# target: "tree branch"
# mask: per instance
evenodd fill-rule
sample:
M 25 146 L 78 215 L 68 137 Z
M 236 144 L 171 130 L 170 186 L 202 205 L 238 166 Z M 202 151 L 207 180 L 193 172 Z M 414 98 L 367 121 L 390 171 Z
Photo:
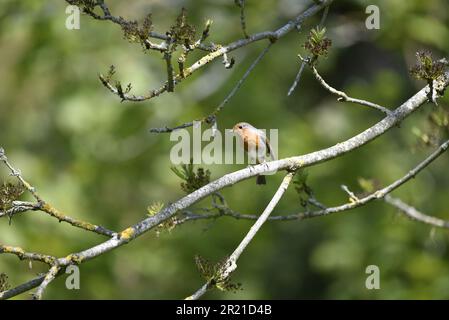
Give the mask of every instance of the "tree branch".
M 39 202 L 43 201 L 36 191 L 35 188 L 22 177 L 20 170 L 15 169 L 9 162 L 6 156 L 4 149 L 0 147 L 0 162 L 3 162 L 6 166 L 11 172 L 11 176 L 15 176 L 19 181 L 31 194 L 38 202 Z
M 21 260 L 28 260 L 37 261 L 45 263 L 49 265 L 52 265 L 57 259 L 56 257 L 44 254 L 27 252 L 23 249 L 19 247 L 14 247 L 1 244 L 0 245 L 0 254 L 11 254 L 15 255 Z
M 245 38 L 247 38 L 249 37 L 246 30 L 246 26 L 245 7 L 245 0 L 235 0 L 235 4 L 240 8 L 240 22 L 242 31 Z
M 310 64 L 309 65 L 313 74 L 319 83 L 328 91 L 333 94 L 338 96 L 338 101 L 344 101 L 361 105 L 369 107 L 377 110 L 387 115 L 391 114 L 391 110 L 379 105 L 365 100 L 353 98 L 348 96 L 345 92 L 337 90 L 325 82 L 325 81 L 319 74 L 314 65 Z
M 374 200 L 383 199 L 388 203 L 398 208 L 412 219 L 438 227 L 449 228 L 449 221 L 442 220 L 434 217 L 428 216 L 409 206 L 398 199 L 391 197 L 389 194 L 413 178 L 440 156 L 449 149 L 449 139 L 438 147 L 434 152 L 412 169 L 405 175 L 387 186 L 361 198 L 357 197 L 353 192 L 349 190 L 347 186 L 342 186 L 342 189 L 349 195 L 350 201 L 342 205 L 331 207 L 320 209 L 322 210 L 309 211 L 288 215 L 280 215 L 270 216 L 267 220 L 276 221 L 281 221 L 302 220 L 308 218 L 317 217 L 350 210 L 363 206 Z M 243 214 L 235 211 L 225 206 L 216 206 L 221 212 L 210 214 L 194 214 L 190 212 L 185 213 L 186 217 L 178 221 L 178 224 L 184 223 L 190 221 L 204 219 L 214 219 L 226 216 L 237 219 L 256 220 L 259 218 L 257 215 Z
M 308 57 L 303 60 L 302 61 L 300 67 L 293 83 L 289 89 L 287 95 L 288 96 L 290 96 L 293 92 L 299 83 L 302 74 L 305 68 L 307 61 L 312 58 Z M 328 15 L 330 4 L 329 5 L 325 7 L 321 20 L 318 26 L 318 27 L 322 28 L 323 27 Z
M 281 27 L 274 31 L 270 31 L 260 32 L 252 35 L 247 38 L 241 39 L 224 46 L 217 47 L 217 48 L 194 63 L 189 67 L 184 69 L 182 74 L 177 74 L 174 78 L 174 82 L 176 85 L 189 76 L 209 63 L 217 58 L 222 56 L 237 49 L 248 45 L 255 42 L 267 39 L 273 42 L 284 36 L 305 20 L 314 15 L 322 9 L 334 1 L 332 0 L 322 0 L 319 4 L 315 4 Z M 159 89 L 151 90 L 149 94 L 143 95 L 120 94 L 118 88 L 106 80 L 104 76 L 100 74 L 100 79 L 104 86 L 110 90 L 114 94 L 119 95 L 122 100 L 133 101 L 135 102 L 148 100 L 161 94 L 167 91 L 168 87 L 168 82 L 165 82 Z M 110 17 L 107 20 L 115 21 L 119 18 L 113 19 Z
M 57 263 L 61 268 L 75 262 L 80 263 L 90 260 L 123 245 L 128 243 L 157 226 L 177 213 L 189 207 L 204 198 L 226 187 L 267 172 L 274 172 L 280 170 L 287 170 L 294 171 L 298 169 L 312 166 L 335 158 L 357 149 L 377 138 L 394 127 L 428 101 L 427 92 L 430 87 L 426 86 L 379 122 L 357 135 L 345 141 L 325 149 L 307 154 L 264 163 L 230 173 L 204 186 L 167 206 L 154 215 L 147 218 L 124 230 L 110 239 L 86 250 L 58 259 Z M 323 215 L 345 210 L 361 205 L 359 201 L 352 204 L 345 205 L 333 210 L 322 211 L 315 215 Z M 449 85 L 449 73 L 437 81 L 438 92 L 442 92 Z M 401 179 L 393 184 L 392 190 L 403 184 L 407 179 Z M 386 194 L 385 189 L 371 196 L 372 200 Z M 425 167 L 424 165 L 410 172 L 410 178 Z M 447 149 L 447 145 L 436 151 L 441 152 Z M 433 159 L 425 160 L 431 162 Z

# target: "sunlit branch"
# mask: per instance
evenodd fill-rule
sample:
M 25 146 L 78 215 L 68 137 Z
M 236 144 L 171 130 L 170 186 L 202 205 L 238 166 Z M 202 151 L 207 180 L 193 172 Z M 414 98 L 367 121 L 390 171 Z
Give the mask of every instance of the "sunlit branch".
M 425 214 L 413 207 L 405 203 L 401 200 L 397 198 L 392 197 L 388 194 L 384 199 L 387 203 L 393 206 L 398 209 L 402 213 L 411 219 L 417 221 L 436 227 L 445 228 L 449 229 L 449 221 L 430 216 Z
M 237 49 L 248 45 L 254 42 L 268 39 L 273 42 L 283 37 L 305 20 L 314 15 L 322 9 L 330 4 L 333 0 L 324 0 L 318 4 L 315 4 L 281 27 L 274 31 L 269 31 L 261 32 L 251 35 L 247 38 L 241 39 L 224 46 L 218 46 L 211 52 L 204 56 L 187 68 L 184 68 L 183 72 L 174 76 L 174 84 L 176 85 L 186 78 L 212 61 L 224 55 Z M 147 94 L 141 95 L 125 94 L 121 94 L 120 90 L 113 84 L 107 80 L 104 76 L 100 75 L 100 79 L 104 86 L 117 95 L 124 101 L 144 101 L 155 97 L 167 91 L 169 84 L 167 80 L 159 89 L 152 90 Z M 98 16 L 93 18 L 104 20 L 109 20 L 122 25 L 121 17 L 117 18 L 109 16 L 104 19 Z
M 10 218 L 15 214 L 27 211 L 42 211 L 59 220 L 60 222 L 64 221 L 76 227 L 110 237 L 114 236 L 115 232 L 94 224 L 70 217 L 62 213 L 47 202 L 43 200 L 41 196 L 39 196 L 34 187 L 27 181 L 23 177 L 19 170 L 15 169 L 7 159 L 4 149 L 0 147 L 0 161 L 4 163 L 11 172 L 11 175 L 16 177 L 19 181 L 33 196 L 37 201 L 37 203 L 33 203 L 17 201 L 13 202 L 13 206 L 5 212 L 0 212 L 0 218 L 7 216 Z
M 243 169 L 227 174 L 178 200 L 166 206 L 156 214 L 148 217 L 107 240 L 97 245 L 80 252 L 74 253 L 64 258 L 59 258 L 56 264 L 62 268 L 75 262 L 81 264 L 126 244 L 158 226 L 178 213 L 190 207 L 194 204 L 226 187 L 231 186 L 239 182 L 264 173 L 285 170 L 293 171 L 302 168 L 309 167 L 340 157 L 361 147 L 379 137 L 394 127 L 422 106 L 428 100 L 427 93 L 430 87 L 426 86 L 380 121 L 364 131 L 348 139 L 333 146 L 307 154 L 268 162 Z M 354 208 L 362 205 L 366 202 L 381 198 L 409 180 L 447 149 L 448 141 L 432 155 L 408 174 L 387 187 L 356 202 L 329 209 L 307 213 L 297 214 L 298 218 L 307 218 L 313 216 L 321 216 Z M 449 83 L 449 72 L 436 84 L 439 88 L 438 92 L 443 92 Z M 0 297 L 5 295 L 0 292 Z

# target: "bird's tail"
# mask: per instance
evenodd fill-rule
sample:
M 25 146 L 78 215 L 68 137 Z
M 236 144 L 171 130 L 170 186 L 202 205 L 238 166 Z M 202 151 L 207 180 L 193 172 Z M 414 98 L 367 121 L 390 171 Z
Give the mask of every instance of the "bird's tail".
M 256 179 L 256 184 L 259 185 L 265 185 L 266 183 L 266 179 L 264 175 L 258 175 Z

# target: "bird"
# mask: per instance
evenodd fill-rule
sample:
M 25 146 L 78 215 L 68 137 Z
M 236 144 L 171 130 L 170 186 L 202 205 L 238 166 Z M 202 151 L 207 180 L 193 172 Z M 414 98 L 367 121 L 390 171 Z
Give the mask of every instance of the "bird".
M 271 159 L 275 158 L 272 148 L 268 139 L 263 131 L 258 129 L 250 124 L 246 122 L 239 122 L 233 127 L 232 132 L 237 134 L 243 142 L 244 148 L 248 155 L 250 159 L 251 163 L 261 164 L 267 160 L 267 154 Z M 262 185 L 266 184 L 266 179 L 264 175 L 258 175 L 256 179 L 256 185 Z

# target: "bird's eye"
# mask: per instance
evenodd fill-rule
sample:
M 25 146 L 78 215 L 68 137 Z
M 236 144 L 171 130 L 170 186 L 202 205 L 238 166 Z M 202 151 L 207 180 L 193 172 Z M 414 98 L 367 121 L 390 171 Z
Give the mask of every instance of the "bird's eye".
M 241 129 L 244 127 L 240 126 L 237 128 Z

